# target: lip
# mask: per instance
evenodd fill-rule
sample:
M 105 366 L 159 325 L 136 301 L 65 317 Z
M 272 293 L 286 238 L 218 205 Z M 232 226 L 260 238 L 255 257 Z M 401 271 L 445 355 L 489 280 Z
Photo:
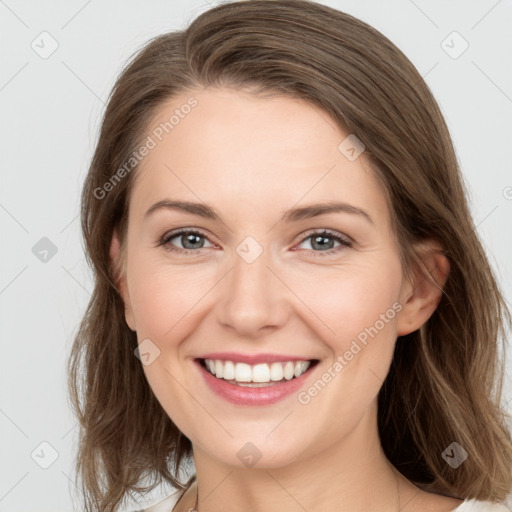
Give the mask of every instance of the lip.
M 289 355 L 265 353 L 255 354 L 246 354 L 231 352 L 220 352 L 216 353 L 209 353 L 198 357 L 198 359 L 227 360 L 237 363 L 244 363 L 252 365 L 263 363 L 268 363 L 294 361 L 307 361 L 315 359 L 306 357 L 305 358 Z
M 320 364 L 317 358 L 303 375 L 299 377 L 280 383 L 262 387 L 252 387 L 239 386 L 218 378 L 211 374 L 202 364 L 202 358 L 193 360 L 207 385 L 216 395 L 233 404 L 244 406 L 261 406 L 270 405 L 280 401 L 293 394 L 296 394 L 314 372 L 315 368 Z M 302 360 L 295 357 L 293 360 Z M 292 359 L 284 359 L 288 361 Z

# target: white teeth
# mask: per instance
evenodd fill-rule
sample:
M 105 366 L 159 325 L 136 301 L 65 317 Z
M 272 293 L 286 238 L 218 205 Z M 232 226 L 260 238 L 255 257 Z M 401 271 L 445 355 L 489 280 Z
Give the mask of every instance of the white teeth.
M 215 375 L 219 378 L 223 378 L 223 365 L 222 361 L 218 360 L 216 360 L 215 363 Z
M 235 363 L 231 361 L 205 359 L 206 368 L 215 376 L 229 381 L 262 383 L 283 381 L 283 379 L 290 380 L 303 374 L 309 367 L 312 361 L 301 361 L 275 362 L 269 365 L 265 363 L 257 364 L 253 366 L 245 363 Z
M 270 377 L 272 381 L 281 381 L 283 378 L 283 367 L 281 363 L 277 362 L 272 364 L 270 368 Z
M 309 367 L 310 363 L 309 361 L 300 361 L 295 364 L 294 372 L 294 376 L 297 377 L 304 373 L 307 369 Z
M 256 364 L 252 369 L 252 382 L 268 382 L 270 379 L 270 370 L 268 364 Z
M 230 361 L 226 361 L 224 364 L 223 372 L 222 374 L 223 378 L 227 380 L 231 380 L 235 379 L 235 365 Z
M 235 367 L 235 380 L 239 382 L 251 382 L 252 373 L 250 365 L 243 363 L 237 363 Z M 216 364 L 219 362 L 218 360 Z
M 286 380 L 291 380 L 294 376 L 294 372 L 295 366 L 293 362 L 287 362 L 285 365 L 283 373 Z

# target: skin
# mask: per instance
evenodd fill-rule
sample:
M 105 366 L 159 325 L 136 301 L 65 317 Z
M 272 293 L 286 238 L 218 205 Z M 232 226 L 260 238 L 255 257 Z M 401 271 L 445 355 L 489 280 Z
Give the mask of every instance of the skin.
M 426 322 L 437 306 L 441 292 L 435 284 L 416 273 L 415 280 L 405 280 L 384 194 L 372 175 L 364 154 L 351 162 L 337 148 L 346 135 L 325 112 L 305 102 L 280 95 L 257 97 L 239 89 L 194 89 L 163 104 L 147 133 L 193 96 L 199 104 L 142 160 L 130 200 L 126 258 L 117 282 L 126 306 L 126 321 L 141 341 L 150 338 L 161 354 L 144 369 L 148 382 L 165 411 L 192 443 L 200 496 L 199 511 L 319 511 L 343 509 L 349 511 L 397 511 L 397 477 L 402 511 L 452 511 L 462 501 L 421 491 L 395 470 L 382 451 L 377 431 L 377 396 L 390 365 L 397 336 L 412 332 Z M 237 406 L 217 397 L 200 377 L 193 359 L 211 351 L 293 354 L 321 360 L 305 389 L 347 351 L 356 337 L 397 302 L 403 307 L 317 396 L 305 405 L 298 402 L 296 393 L 270 406 Z M 344 201 L 367 211 L 373 223 L 361 215 L 339 212 L 293 223 L 278 221 L 289 208 L 334 200 Z M 145 219 L 145 212 L 157 201 L 170 198 L 212 204 L 222 218 L 222 223 L 174 210 L 159 210 Z M 179 228 L 197 228 L 207 236 L 187 247 L 195 254 L 171 253 L 157 243 L 164 235 Z M 449 264 L 433 241 L 418 248 L 428 269 L 442 287 L 449 273 Z M 328 237 L 326 250 L 314 245 L 311 235 L 326 228 L 353 239 L 349 248 Z M 256 239 L 264 252 L 249 264 L 235 250 L 248 235 Z M 247 442 L 253 443 L 263 455 L 253 467 L 246 467 L 236 455 Z M 195 504 L 196 484 L 192 485 L 174 509 L 183 512 Z M 110 249 L 113 262 L 118 262 L 122 251 L 115 235 Z M 167 244 L 182 249 L 188 238 L 179 235 Z M 329 256 L 324 253 L 328 248 L 342 248 Z

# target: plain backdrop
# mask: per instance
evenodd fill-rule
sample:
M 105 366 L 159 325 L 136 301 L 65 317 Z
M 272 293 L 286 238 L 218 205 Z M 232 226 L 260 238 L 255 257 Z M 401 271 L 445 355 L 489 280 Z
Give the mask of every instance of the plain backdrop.
M 157 0 L 148 1 L 78 0 L 37 2 L 22 0 L 0 0 L 0 73 L 1 131 L 0 243 L 2 261 L 0 269 L 0 512 L 48 512 L 81 510 L 72 497 L 72 468 L 78 429 L 67 402 L 66 363 L 72 339 L 89 298 L 92 284 L 82 248 L 78 214 L 80 189 L 94 148 L 105 103 L 115 79 L 132 53 L 157 34 L 184 27 L 212 4 L 204 0 L 191 1 Z M 320 2 L 347 12 L 367 22 L 385 34 L 410 58 L 435 94 L 449 126 L 470 195 L 472 213 L 506 298 L 511 304 L 512 280 L 512 253 L 511 232 L 512 208 L 512 73 L 510 63 L 512 52 L 512 2 L 505 0 L 452 1 L 412 0 L 380 1 L 334 0 Z M 509 355 L 505 402 L 512 398 L 511 365 Z M 170 489 L 156 489 L 153 499 L 168 493 Z

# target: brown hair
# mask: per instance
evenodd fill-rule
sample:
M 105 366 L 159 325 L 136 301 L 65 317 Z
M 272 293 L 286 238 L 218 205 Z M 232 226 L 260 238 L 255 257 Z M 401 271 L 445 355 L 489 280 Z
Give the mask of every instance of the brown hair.
M 378 397 L 380 438 L 387 457 L 407 478 L 425 490 L 459 498 L 504 500 L 512 485 L 512 443 L 501 401 L 506 329 L 511 319 L 469 213 L 465 188 L 447 126 L 429 88 L 411 62 L 391 41 L 367 24 L 343 12 L 305 0 L 258 0 L 227 3 L 198 16 L 187 29 L 157 36 L 133 57 L 114 85 L 104 116 L 98 142 L 82 192 L 81 220 L 88 261 L 94 272 L 94 291 L 77 334 L 69 360 L 70 397 L 81 426 L 76 469 L 81 478 L 86 511 L 114 511 L 129 493 L 149 491 L 162 482 L 184 489 L 178 477 L 182 462 L 191 457 L 191 444 L 170 419 L 153 394 L 135 353 L 137 335 L 128 328 L 109 253 L 113 232 L 117 232 L 123 245 L 126 235 L 128 207 L 136 166 L 109 189 L 107 199 L 98 198 L 98 192 L 121 168 L 146 137 L 149 124 L 165 101 L 174 95 L 198 87 L 257 87 L 259 91 L 276 91 L 310 102 L 327 112 L 345 131 L 358 136 L 387 197 L 406 273 L 418 262 L 414 251 L 415 243 L 429 238 L 438 241 L 452 266 L 437 310 L 420 329 L 397 340 L 393 362 Z M 441 454 L 454 440 L 468 452 L 469 458 L 455 471 L 446 463 Z

